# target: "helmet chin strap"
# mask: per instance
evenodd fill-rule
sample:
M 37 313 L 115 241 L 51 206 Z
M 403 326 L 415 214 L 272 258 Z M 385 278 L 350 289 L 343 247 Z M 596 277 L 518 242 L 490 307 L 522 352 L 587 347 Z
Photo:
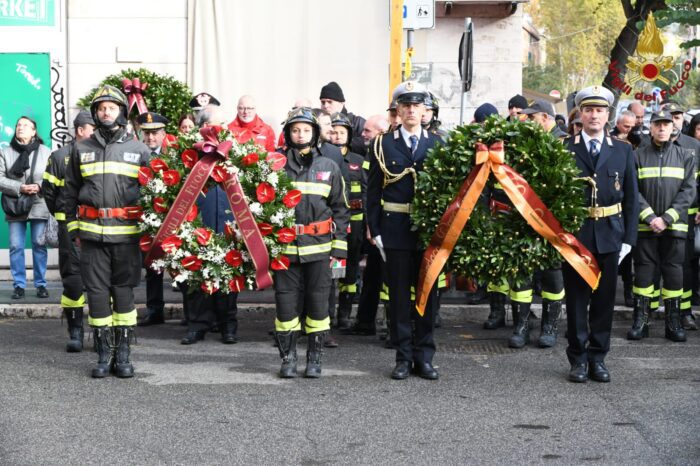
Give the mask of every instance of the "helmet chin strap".
M 290 141 L 289 146 L 294 149 L 301 151 L 305 149 L 309 148 L 313 145 L 310 141 L 306 143 L 302 144 L 294 143 Z

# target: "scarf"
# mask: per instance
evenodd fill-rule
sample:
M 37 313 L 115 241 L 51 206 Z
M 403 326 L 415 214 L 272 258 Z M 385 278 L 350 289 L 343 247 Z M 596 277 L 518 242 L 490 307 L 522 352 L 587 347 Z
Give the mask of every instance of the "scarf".
M 22 144 L 14 137 L 13 137 L 10 144 L 13 149 L 19 153 L 19 156 L 11 167 L 9 171 L 13 178 L 20 179 L 23 177 L 26 170 L 30 169 L 30 154 L 38 149 L 40 145 L 39 140 L 35 138 L 28 144 Z

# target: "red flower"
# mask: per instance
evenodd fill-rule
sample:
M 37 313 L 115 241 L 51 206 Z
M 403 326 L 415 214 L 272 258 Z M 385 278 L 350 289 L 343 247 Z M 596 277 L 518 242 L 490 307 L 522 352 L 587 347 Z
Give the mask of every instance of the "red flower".
M 213 125 L 209 127 L 216 131 L 217 136 L 218 138 L 219 133 L 224 129 L 219 125 Z
M 185 167 L 189 169 L 192 169 L 199 159 L 197 151 L 193 149 L 186 149 L 181 155 L 181 159 Z
M 217 292 L 219 290 L 211 282 L 207 281 L 205 281 L 200 285 L 201 290 L 208 294 L 213 294 Z
M 257 224 L 258 227 L 260 232 L 263 236 L 267 236 L 273 233 L 273 226 L 267 223 L 262 222 Z
M 194 230 L 195 240 L 202 246 L 206 246 L 210 240 L 212 235 L 212 231 L 203 227 L 201 227 Z
M 245 288 L 245 278 L 242 276 L 237 276 L 235 277 L 229 281 L 229 289 L 233 292 L 240 292 L 244 290 Z
M 143 166 L 139 168 L 138 177 L 139 184 L 145 186 L 154 177 L 153 172 L 150 168 Z
M 271 264 L 271 268 L 274 270 L 278 271 L 282 270 L 286 270 L 289 268 L 290 262 L 289 258 L 285 256 L 279 256 L 273 260 Z
M 153 206 L 154 210 L 158 213 L 166 213 L 168 210 L 168 204 L 166 200 L 161 197 L 155 197 L 153 200 Z
M 256 164 L 259 160 L 259 155 L 256 153 L 250 153 L 245 156 L 241 159 L 241 164 L 246 167 Z
M 198 212 L 198 210 L 196 204 L 193 204 L 190 210 L 185 219 L 186 221 L 190 222 L 194 221 L 197 216 Z
M 162 146 L 163 149 L 171 148 L 175 148 L 175 149 L 179 148 L 179 145 L 177 139 L 174 135 L 169 134 L 168 133 L 164 139 Z
M 291 228 L 282 228 L 277 231 L 278 242 L 283 243 L 290 243 L 295 240 L 296 236 L 295 230 Z
M 175 235 L 172 235 L 167 237 L 162 241 L 161 245 L 161 249 L 166 253 L 170 254 L 174 253 L 181 247 L 183 242 L 180 238 Z
M 202 260 L 197 257 L 198 256 L 192 255 L 184 257 L 181 261 L 181 263 L 184 268 L 189 271 L 197 271 L 201 269 L 202 265 Z
M 233 228 L 230 223 L 225 223 L 224 229 L 224 233 L 226 237 L 230 238 L 234 238 L 235 237 L 235 233 Z
M 180 173 L 176 170 L 171 169 L 163 172 L 162 177 L 163 175 L 163 181 L 166 186 L 174 186 L 180 182 Z
M 140 250 L 144 252 L 148 252 L 152 246 L 153 238 L 151 235 L 145 234 L 140 238 L 139 245 Z
M 240 266 L 243 262 L 241 253 L 237 250 L 233 249 L 228 251 L 225 256 L 225 262 L 231 266 L 236 267 Z
M 259 202 L 263 204 L 269 202 L 273 201 L 275 198 L 275 191 L 273 187 L 268 183 L 264 182 L 259 184 L 256 190 L 257 198 Z
M 211 176 L 217 183 L 221 183 L 222 182 L 228 177 L 228 173 L 224 166 L 220 165 L 216 165 L 213 170 Z
M 159 158 L 155 158 L 150 161 L 150 166 L 153 170 L 155 172 L 161 172 L 168 169 L 166 162 Z
M 302 195 L 301 191 L 295 189 L 291 190 L 284 196 L 283 201 L 286 207 L 290 208 L 294 208 L 301 200 Z
M 266 160 L 270 163 L 272 171 L 277 171 L 281 170 L 285 166 L 287 162 L 287 158 L 282 154 L 275 152 L 267 154 Z

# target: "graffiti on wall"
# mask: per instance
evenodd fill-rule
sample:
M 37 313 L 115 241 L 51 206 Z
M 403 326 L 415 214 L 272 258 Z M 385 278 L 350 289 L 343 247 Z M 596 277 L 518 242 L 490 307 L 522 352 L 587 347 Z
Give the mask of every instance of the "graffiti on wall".
M 52 102 L 52 123 L 51 138 L 54 142 L 56 147 L 62 147 L 65 143 L 69 141 L 71 137 L 68 129 L 66 117 L 65 99 L 64 86 L 59 87 L 61 80 L 61 74 L 56 66 L 51 66 L 52 82 L 51 88 Z

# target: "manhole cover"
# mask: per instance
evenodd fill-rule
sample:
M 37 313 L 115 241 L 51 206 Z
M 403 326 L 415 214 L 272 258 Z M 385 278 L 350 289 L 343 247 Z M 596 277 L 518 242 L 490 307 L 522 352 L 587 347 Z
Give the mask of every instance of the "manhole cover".
M 498 354 L 510 354 L 518 350 L 516 350 L 508 347 L 506 341 L 467 341 L 463 342 L 449 343 L 439 345 L 438 351 L 441 351 L 462 354 L 477 354 L 481 355 Z

